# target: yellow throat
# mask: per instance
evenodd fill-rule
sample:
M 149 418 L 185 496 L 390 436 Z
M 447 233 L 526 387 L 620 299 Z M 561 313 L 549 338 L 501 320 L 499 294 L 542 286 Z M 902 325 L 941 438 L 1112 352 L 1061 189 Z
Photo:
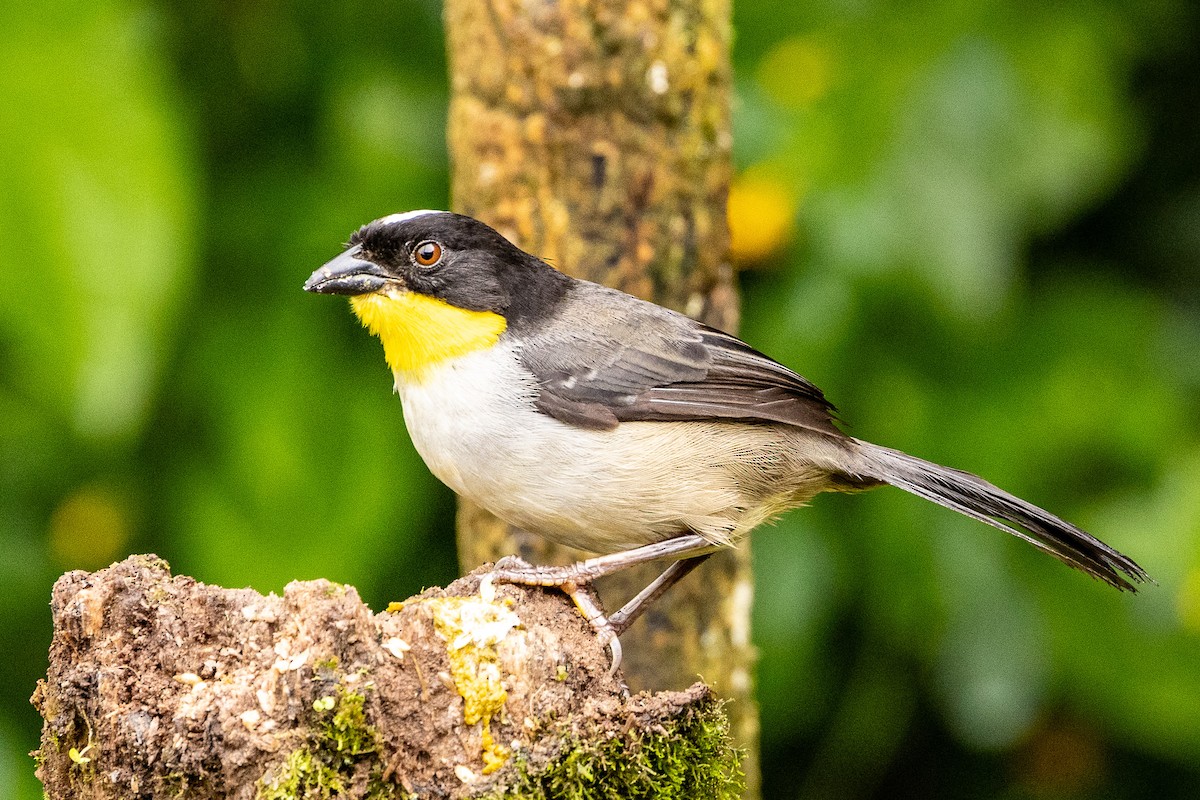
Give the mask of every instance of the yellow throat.
M 401 290 L 392 290 L 388 292 L 353 296 L 350 301 L 353 310 L 365 327 L 382 341 L 387 362 L 392 371 L 419 380 L 428 369 L 440 362 L 490 347 L 506 329 L 506 319 L 494 312 L 460 309 L 436 298 Z

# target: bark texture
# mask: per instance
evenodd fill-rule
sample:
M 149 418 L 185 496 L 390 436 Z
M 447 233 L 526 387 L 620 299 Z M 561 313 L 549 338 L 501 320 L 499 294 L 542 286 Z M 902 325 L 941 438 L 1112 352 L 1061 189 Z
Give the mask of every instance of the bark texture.
M 682 311 L 726 331 L 736 328 L 737 309 L 725 211 L 731 169 L 730 92 L 730 9 L 728 0 L 567 0 L 555 3 L 530 3 L 519 0 L 448 0 L 445 9 L 452 88 L 449 124 L 453 209 L 486 221 L 522 247 L 572 275 L 613 286 Z M 625 636 L 626 677 L 634 688 L 684 687 L 701 674 L 730 704 L 736 739 L 751 754 L 757 746 L 757 717 L 752 694 L 753 654 L 749 643 L 750 583 L 748 543 L 738 551 L 719 554 L 678 586 Z M 569 563 L 583 555 L 511 528 L 465 501 L 459 508 L 459 553 L 464 569 L 515 552 L 535 563 Z M 652 579 L 662 564 L 619 576 L 600 590 L 612 610 Z M 752 755 L 746 764 L 752 793 L 756 777 Z
M 49 798 L 74 798 L 373 798 L 549 797 L 567 786 L 573 798 L 612 797 L 587 785 L 624 786 L 624 797 L 736 797 L 736 761 L 724 740 L 720 708 L 702 684 L 684 691 L 628 698 L 608 672 L 608 658 L 579 614 L 556 593 L 506 586 L 487 588 L 475 574 L 372 615 L 352 588 L 324 581 L 292 583 L 282 597 L 209 586 L 171 574 L 163 560 L 137 555 L 98 573 L 71 572 L 57 581 L 53 594 L 54 633 L 48 674 L 32 698 L 45 720 L 37 770 Z M 675 792 L 660 780 L 674 774 Z

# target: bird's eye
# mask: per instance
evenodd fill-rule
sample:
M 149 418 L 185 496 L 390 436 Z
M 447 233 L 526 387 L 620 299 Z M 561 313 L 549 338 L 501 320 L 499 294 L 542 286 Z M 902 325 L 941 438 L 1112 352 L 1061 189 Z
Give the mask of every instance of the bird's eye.
M 437 264 L 441 259 L 443 254 L 442 247 L 437 242 L 431 241 L 425 241 L 418 244 L 412 251 L 414 261 L 419 265 L 427 267 Z

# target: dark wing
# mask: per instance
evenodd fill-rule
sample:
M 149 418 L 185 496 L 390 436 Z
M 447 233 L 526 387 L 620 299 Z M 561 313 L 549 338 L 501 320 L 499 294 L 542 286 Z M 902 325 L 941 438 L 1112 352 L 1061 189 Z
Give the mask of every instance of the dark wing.
M 538 409 L 566 423 L 593 428 L 613 428 L 621 421 L 730 419 L 775 422 L 841 436 L 833 421 L 833 407 L 814 384 L 734 337 L 696 322 L 682 315 L 591 284 L 581 284 L 577 290 L 587 298 L 569 297 L 544 333 L 525 340 L 520 353 L 524 364 L 539 380 Z

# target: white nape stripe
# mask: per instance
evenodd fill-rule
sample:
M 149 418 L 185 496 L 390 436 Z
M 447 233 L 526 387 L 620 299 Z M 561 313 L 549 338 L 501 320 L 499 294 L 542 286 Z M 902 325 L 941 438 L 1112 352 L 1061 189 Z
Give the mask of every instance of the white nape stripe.
M 422 216 L 436 214 L 446 214 L 450 212 L 439 210 L 435 210 L 424 209 L 392 214 L 381 218 L 377 222 L 383 224 L 391 224 L 400 223 Z

